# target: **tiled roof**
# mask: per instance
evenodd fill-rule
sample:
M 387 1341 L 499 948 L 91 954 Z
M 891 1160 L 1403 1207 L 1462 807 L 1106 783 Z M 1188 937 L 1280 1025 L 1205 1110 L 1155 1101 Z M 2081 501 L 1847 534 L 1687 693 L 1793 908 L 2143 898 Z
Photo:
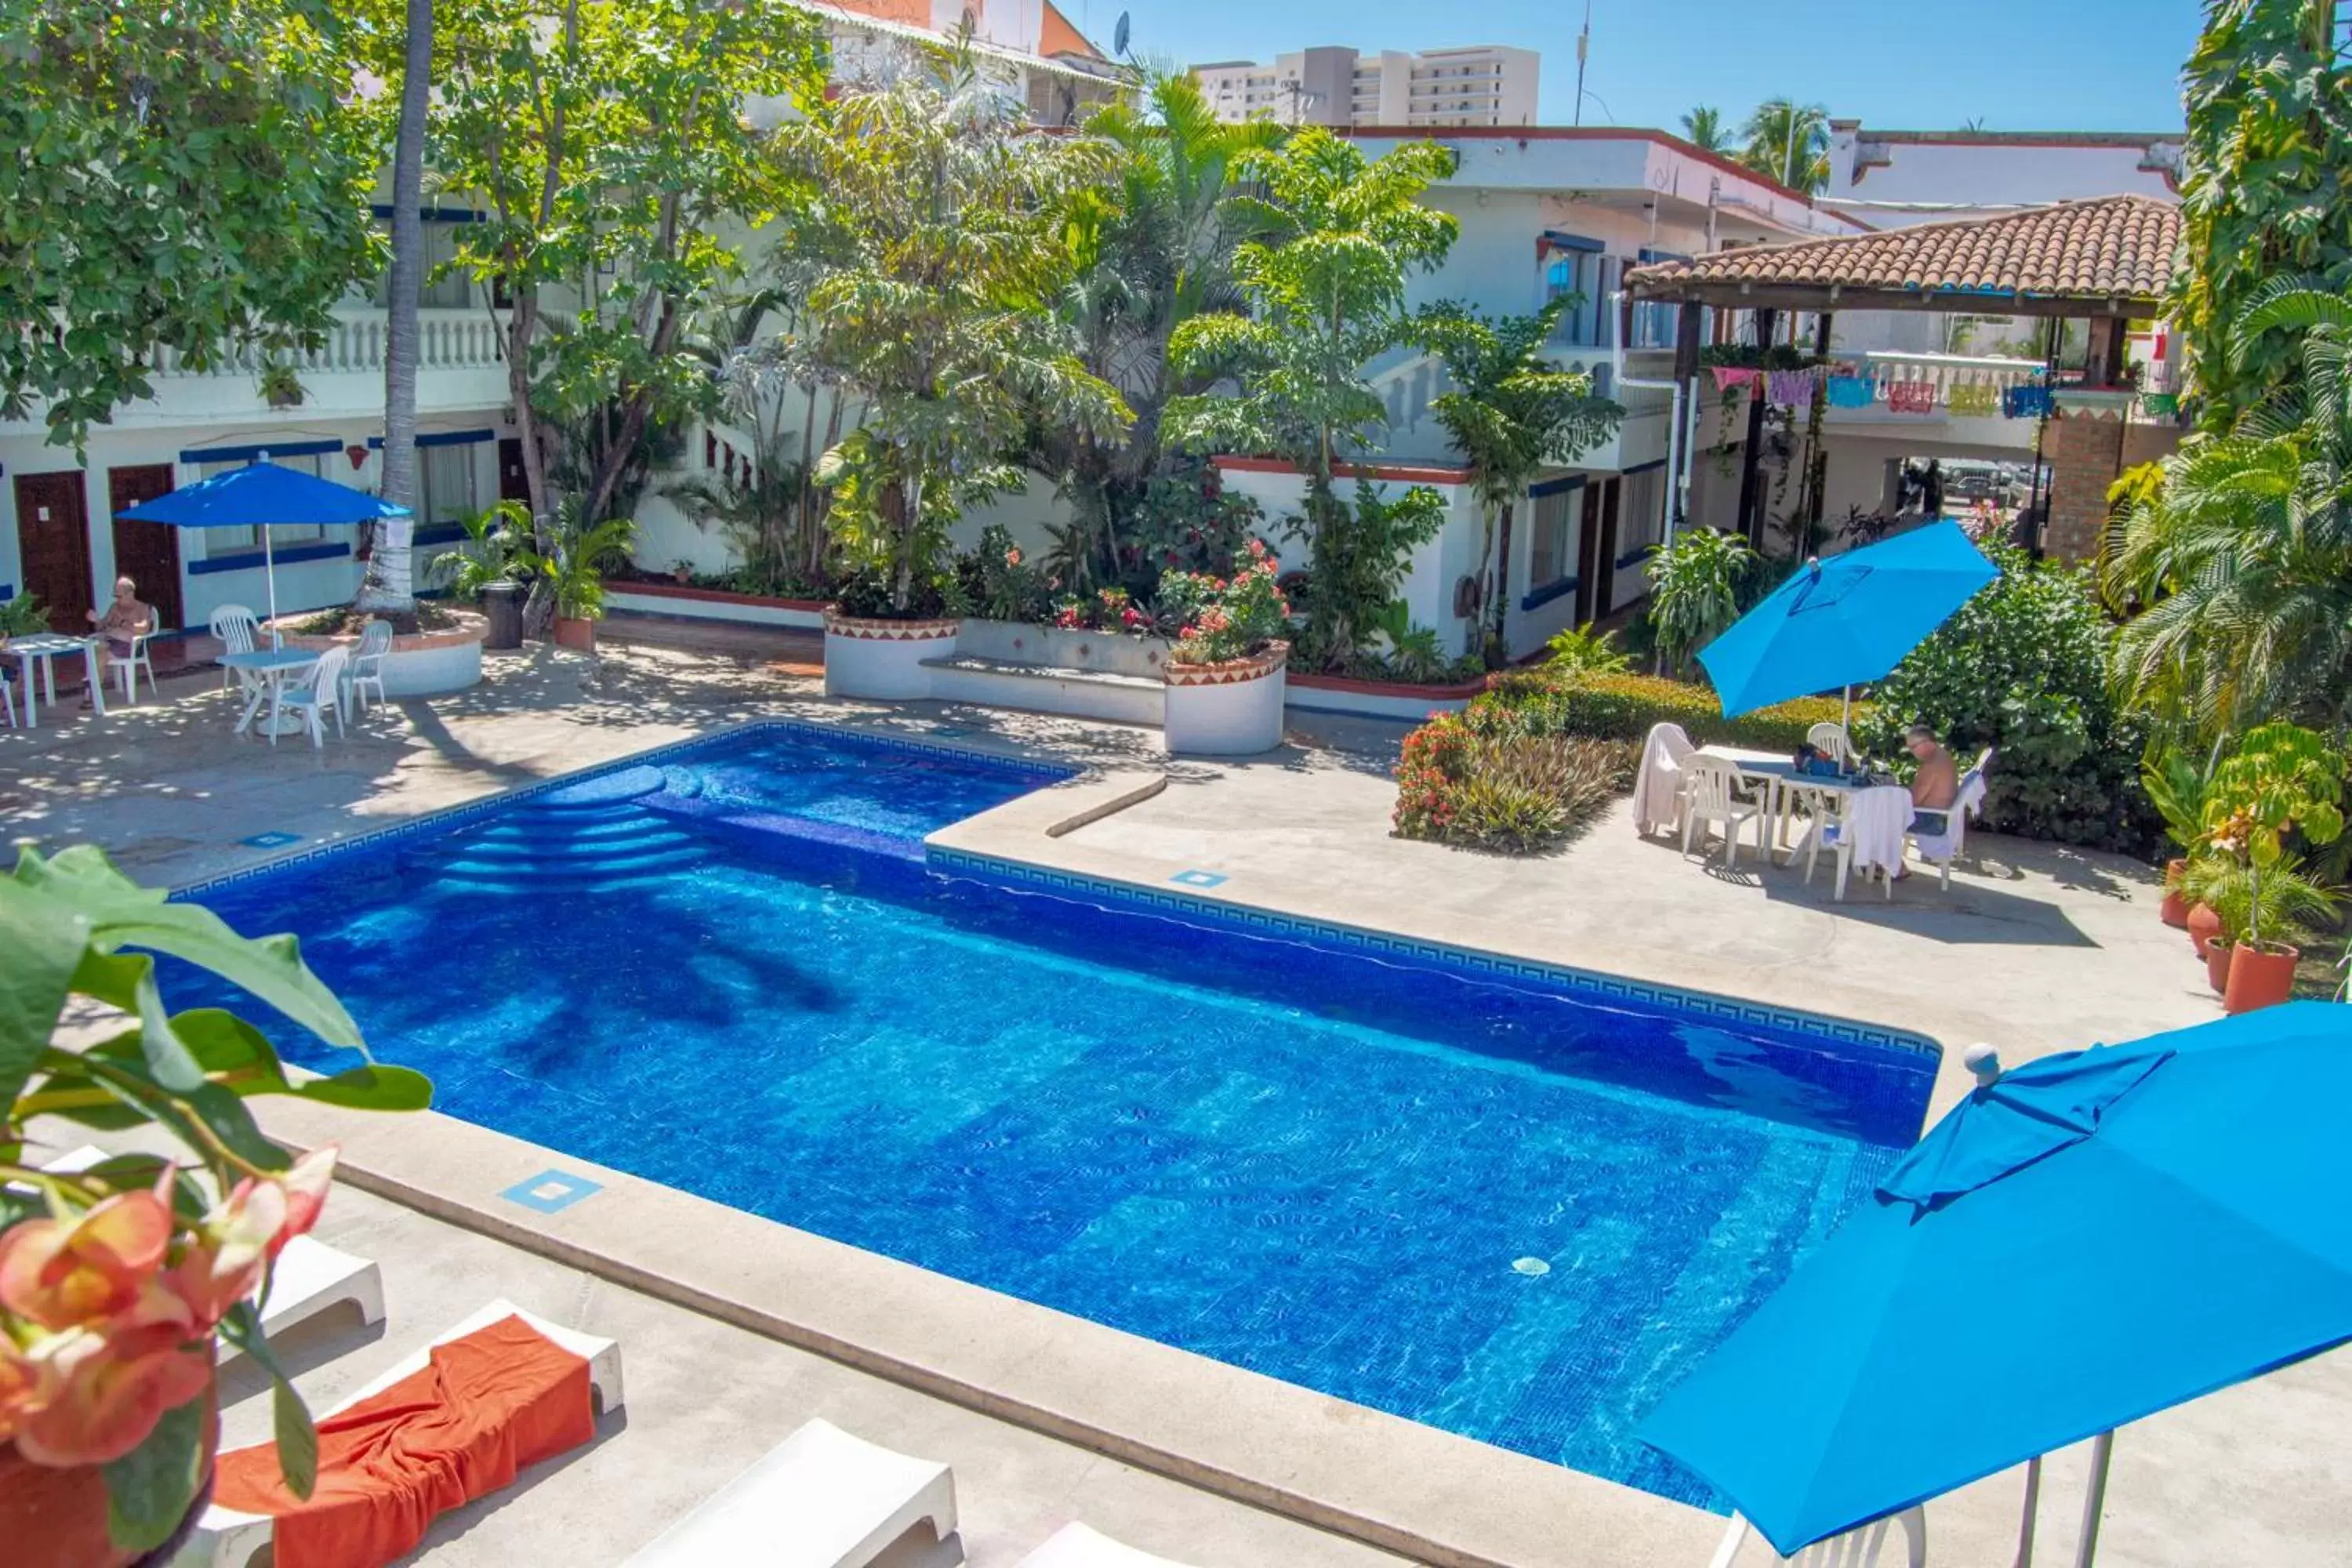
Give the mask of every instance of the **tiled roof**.
M 2153 301 L 2163 294 L 2181 227 L 2177 205 L 2147 196 L 2116 195 L 1991 217 L 1928 224 L 1854 237 L 1806 240 L 1721 252 L 1689 262 L 1659 263 L 1630 271 L 1625 283 L 1638 296 L 1674 298 L 1696 286 L 1787 289 L 1829 288 L 1884 293 L 2072 300 Z

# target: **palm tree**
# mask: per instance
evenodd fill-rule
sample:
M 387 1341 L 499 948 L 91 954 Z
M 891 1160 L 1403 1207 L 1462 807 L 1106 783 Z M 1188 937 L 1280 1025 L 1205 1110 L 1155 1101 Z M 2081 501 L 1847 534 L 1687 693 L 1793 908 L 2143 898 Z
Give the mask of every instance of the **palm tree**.
M 1829 184 L 1827 110 L 1821 104 L 1799 106 L 1788 98 L 1775 98 L 1759 105 L 1741 129 L 1747 142 L 1738 156 L 1740 163 L 1794 190 L 1810 195 L 1824 189 Z
M 2111 525 L 2101 569 L 2110 599 L 2147 606 L 2121 630 L 2116 652 L 2117 679 L 2137 702 L 2205 737 L 2278 718 L 2334 729 L 2352 721 L 2352 299 L 2291 279 L 2276 280 L 2249 301 L 2228 342 L 2232 357 L 2248 357 L 2271 331 L 2300 332 L 2300 374 L 2219 437 L 2197 437 L 2164 463 L 2158 492 L 2124 510 Z
M 1543 467 L 1566 464 L 1607 438 L 1623 412 L 1609 399 L 1593 395 L 1590 375 L 1564 371 L 1544 357 L 1543 350 L 1559 317 L 1575 300 L 1566 297 L 1553 300 L 1533 315 L 1488 320 L 1468 306 L 1447 301 L 1423 314 L 1422 341 L 1443 363 L 1452 387 L 1431 401 L 1431 410 L 1466 461 L 1484 523 L 1478 572 L 1486 580 L 1490 635 L 1500 639 L 1507 597 L 1500 574 L 1486 576 L 1496 553 L 1498 514 L 1502 560 L 1508 562 L 1512 508 Z M 1474 631 L 1472 651 L 1486 638 Z
M 381 492 L 383 499 L 406 508 L 415 506 L 416 383 L 423 245 L 421 217 L 422 177 L 433 46 L 433 0 L 406 0 L 402 89 L 394 163 L 385 356 L 385 413 Z M 413 630 L 416 611 L 413 576 L 413 519 L 397 517 L 380 524 L 353 608 L 390 616 L 397 627 Z
M 1717 153 L 1727 153 L 1732 150 L 1729 134 L 1722 123 L 1719 110 L 1710 106 L 1696 106 L 1682 115 L 1680 121 L 1687 141 L 1703 151 Z

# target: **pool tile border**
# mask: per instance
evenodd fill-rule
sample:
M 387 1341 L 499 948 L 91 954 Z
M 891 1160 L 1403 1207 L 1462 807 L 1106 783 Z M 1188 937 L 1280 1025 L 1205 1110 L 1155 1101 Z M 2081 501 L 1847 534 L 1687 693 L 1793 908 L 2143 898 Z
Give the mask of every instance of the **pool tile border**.
M 1942 1046 L 1923 1034 L 1624 976 L 1283 913 L 1224 899 L 1213 899 L 1040 866 L 960 848 L 931 845 L 926 858 L 931 869 L 947 875 L 1131 908 L 1253 934 L 1332 944 L 1378 957 L 1402 959 L 1475 976 L 1509 978 L 1598 994 L 1612 1000 L 1690 1012 L 1731 1022 L 1830 1037 L 1843 1044 L 1904 1051 L 1940 1061 Z

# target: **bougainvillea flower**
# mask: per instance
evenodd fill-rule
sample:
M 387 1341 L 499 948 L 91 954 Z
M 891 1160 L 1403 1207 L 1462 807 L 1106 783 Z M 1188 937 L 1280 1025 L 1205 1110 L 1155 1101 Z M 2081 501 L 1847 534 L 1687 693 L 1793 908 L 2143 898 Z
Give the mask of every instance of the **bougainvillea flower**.
M 0 1234 L 0 1308 L 31 1323 L 55 1331 L 102 1320 L 131 1309 L 162 1266 L 175 1227 L 168 1201 L 144 1191 L 112 1194 L 70 1220 L 38 1218 L 23 1221 Z
M 294 1237 L 307 1233 L 317 1220 L 331 1184 L 337 1149 L 329 1144 L 300 1158 L 281 1176 L 243 1181 L 199 1223 L 180 1261 L 171 1272 L 171 1286 L 201 1327 L 210 1329 L 237 1302 L 258 1289 L 265 1268 Z
M 18 1451 L 37 1465 L 59 1467 L 101 1464 L 121 1458 L 143 1441 L 163 1413 L 200 1395 L 212 1381 L 212 1359 L 207 1342 L 190 1339 L 182 1329 L 167 1324 L 103 1334 L 79 1328 L 48 1336 L 30 1347 L 29 1357 L 41 1364 L 37 1374 L 48 1380 L 45 1396 L 17 1420 L 13 1436 Z
M 287 1194 L 286 1221 L 270 1245 L 269 1252 L 273 1259 L 293 1237 L 306 1234 L 313 1227 L 329 1193 L 338 1153 L 338 1146 L 329 1143 L 297 1159 L 282 1177 Z

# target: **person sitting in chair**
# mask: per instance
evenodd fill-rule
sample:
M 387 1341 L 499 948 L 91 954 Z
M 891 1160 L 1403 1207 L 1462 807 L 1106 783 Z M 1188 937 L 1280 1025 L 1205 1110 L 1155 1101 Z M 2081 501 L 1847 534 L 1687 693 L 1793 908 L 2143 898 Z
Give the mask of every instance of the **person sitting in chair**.
M 149 610 L 138 599 L 134 580 L 125 576 L 116 579 L 113 598 L 102 616 L 95 610 L 87 613 L 100 640 L 95 655 L 96 678 L 101 685 L 106 676 L 110 659 L 129 658 L 135 650 L 134 639 L 153 629 Z M 86 709 L 92 707 L 92 694 L 86 691 L 80 706 Z
M 1920 722 L 1906 729 L 1904 744 L 1918 764 L 1909 789 L 1914 804 L 1912 826 L 1922 833 L 1939 835 L 1947 830 L 1949 811 L 1958 799 L 1959 782 L 1955 763 L 1929 726 Z

